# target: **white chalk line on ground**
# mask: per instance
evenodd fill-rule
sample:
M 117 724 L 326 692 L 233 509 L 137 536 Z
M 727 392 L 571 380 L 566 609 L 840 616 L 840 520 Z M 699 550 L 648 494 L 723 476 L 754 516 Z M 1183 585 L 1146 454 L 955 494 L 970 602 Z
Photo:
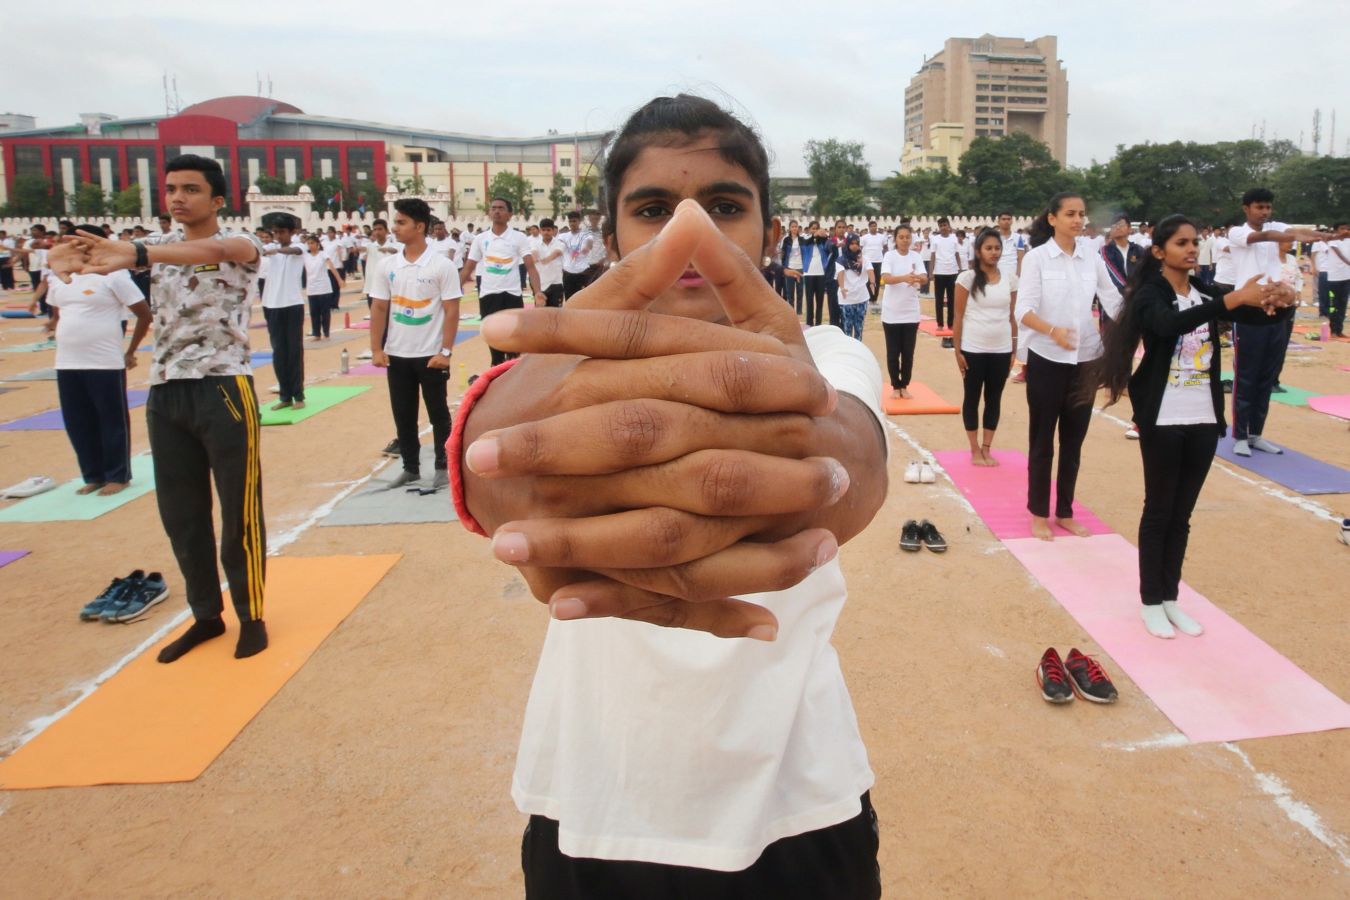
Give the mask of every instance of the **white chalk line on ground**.
M 5 756 L 11 755 L 69 713 L 104 683 L 190 617 L 190 608 L 184 608 L 168 620 L 128 653 L 99 673 L 74 687 L 77 696 L 63 707 L 53 713 L 30 720 L 21 732 L 0 741 L 0 751 Z M 268 556 L 277 556 L 283 548 L 295 542 L 300 536 L 330 513 L 336 505 L 370 480 L 393 460 L 382 458 L 363 476 L 346 484 L 345 488 L 314 509 L 306 519 L 268 541 Z M 419 437 L 432 430 L 428 427 L 419 432 Z M 228 589 L 228 584 L 222 581 L 222 589 Z
M 1344 837 L 1329 829 L 1311 807 L 1293 797 L 1292 792 L 1278 777 L 1257 770 L 1246 754 L 1234 744 L 1225 742 L 1222 746 L 1239 757 L 1243 764 L 1254 776 L 1260 790 L 1272 798 L 1288 819 L 1331 850 L 1345 868 L 1350 869 L 1350 845 Z

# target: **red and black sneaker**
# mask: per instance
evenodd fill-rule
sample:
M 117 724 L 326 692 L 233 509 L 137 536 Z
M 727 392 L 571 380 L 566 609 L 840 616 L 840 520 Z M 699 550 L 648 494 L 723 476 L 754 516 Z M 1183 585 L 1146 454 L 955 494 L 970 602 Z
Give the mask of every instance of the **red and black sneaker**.
M 1083 654 L 1075 648 L 1070 651 L 1065 665 L 1069 673 L 1074 692 L 1085 700 L 1105 704 L 1114 703 L 1118 698 L 1117 691 L 1103 667 L 1092 657 Z
M 1074 692 L 1062 661 L 1056 650 L 1052 647 L 1046 650 L 1036 671 L 1037 682 L 1040 687 L 1043 698 L 1050 703 L 1059 704 L 1070 703 L 1074 698 Z

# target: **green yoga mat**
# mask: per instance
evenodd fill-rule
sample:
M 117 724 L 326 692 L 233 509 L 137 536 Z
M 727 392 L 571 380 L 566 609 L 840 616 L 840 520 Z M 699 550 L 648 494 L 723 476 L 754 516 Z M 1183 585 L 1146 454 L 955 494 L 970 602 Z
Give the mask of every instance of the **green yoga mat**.
M 1272 401 L 1291 406 L 1308 406 L 1307 400 L 1319 394 L 1287 385 L 1281 385 L 1284 389 L 1284 393 L 1274 392 L 1270 395 Z M 1222 379 L 1234 381 L 1234 374 L 1229 371 L 1222 372 Z
M 48 492 L 18 501 L 0 511 L 0 522 L 90 521 L 154 490 L 153 462 L 149 453 L 132 457 L 132 480 L 127 488 L 117 494 L 105 497 L 95 494 L 77 495 L 75 491 L 84 485 L 78 477 Z
M 261 411 L 260 424 L 264 426 L 275 425 L 289 425 L 303 421 L 325 410 L 352 398 L 370 389 L 369 385 L 363 386 L 312 386 L 305 389 L 305 408 L 298 410 L 291 408 L 276 410 L 271 409 L 271 403 L 266 404 Z
M 52 340 L 38 342 L 12 345 L 6 346 L 0 346 L 0 352 L 8 352 L 12 353 L 23 352 L 36 352 L 55 349 L 56 343 Z

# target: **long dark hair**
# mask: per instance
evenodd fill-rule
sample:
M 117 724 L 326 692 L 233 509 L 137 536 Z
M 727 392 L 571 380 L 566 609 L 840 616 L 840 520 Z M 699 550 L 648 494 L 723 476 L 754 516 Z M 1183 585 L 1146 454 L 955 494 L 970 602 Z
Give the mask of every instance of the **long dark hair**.
M 1142 336 L 1134 310 L 1135 298 L 1140 288 L 1147 282 L 1161 277 L 1163 263 L 1149 250 L 1143 254 L 1142 260 L 1130 274 L 1123 290 L 1124 302 L 1119 316 L 1107 326 L 1104 336 L 1104 351 L 1100 363 L 1101 385 L 1107 389 L 1107 406 L 1117 402 L 1125 390 L 1132 373 L 1134 356 Z M 1181 227 L 1188 225 L 1195 227 L 1195 223 L 1183 214 L 1173 214 L 1161 220 L 1154 228 L 1153 247 L 1162 248 L 1174 237 Z
M 1028 240 L 1031 247 L 1035 248 L 1049 241 L 1054 236 L 1054 230 L 1049 221 L 1049 216 L 1058 213 L 1066 200 L 1075 198 L 1084 199 L 1081 194 L 1074 192 L 1062 192 L 1054 195 L 1050 200 L 1046 210 L 1036 217 L 1028 228 Z
M 984 270 L 980 257 L 980 251 L 984 242 L 991 238 L 997 241 L 1002 249 L 1002 237 L 995 227 L 986 227 L 981 229 L 975 238 L 975 243 L 973 249 L 973 278 L 969 296 L 973 298 L 976 293 L 983 293 L 988 283 L 988 277 Z

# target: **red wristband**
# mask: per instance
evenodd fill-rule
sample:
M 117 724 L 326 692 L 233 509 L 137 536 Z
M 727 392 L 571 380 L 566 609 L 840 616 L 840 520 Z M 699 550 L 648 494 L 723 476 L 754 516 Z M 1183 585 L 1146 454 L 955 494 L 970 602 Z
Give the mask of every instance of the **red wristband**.
M 471 408 L 486 391 L 491 382 L 519 362 L 517 357 L 492 368 L 480 375 L 469 388 L 461 400 L 446 447 L 453 504 L 460 521 L 468 531 L 484 536 L 488 534 L 471 514 L 465 502 L 462 466 L 463 433 Z

